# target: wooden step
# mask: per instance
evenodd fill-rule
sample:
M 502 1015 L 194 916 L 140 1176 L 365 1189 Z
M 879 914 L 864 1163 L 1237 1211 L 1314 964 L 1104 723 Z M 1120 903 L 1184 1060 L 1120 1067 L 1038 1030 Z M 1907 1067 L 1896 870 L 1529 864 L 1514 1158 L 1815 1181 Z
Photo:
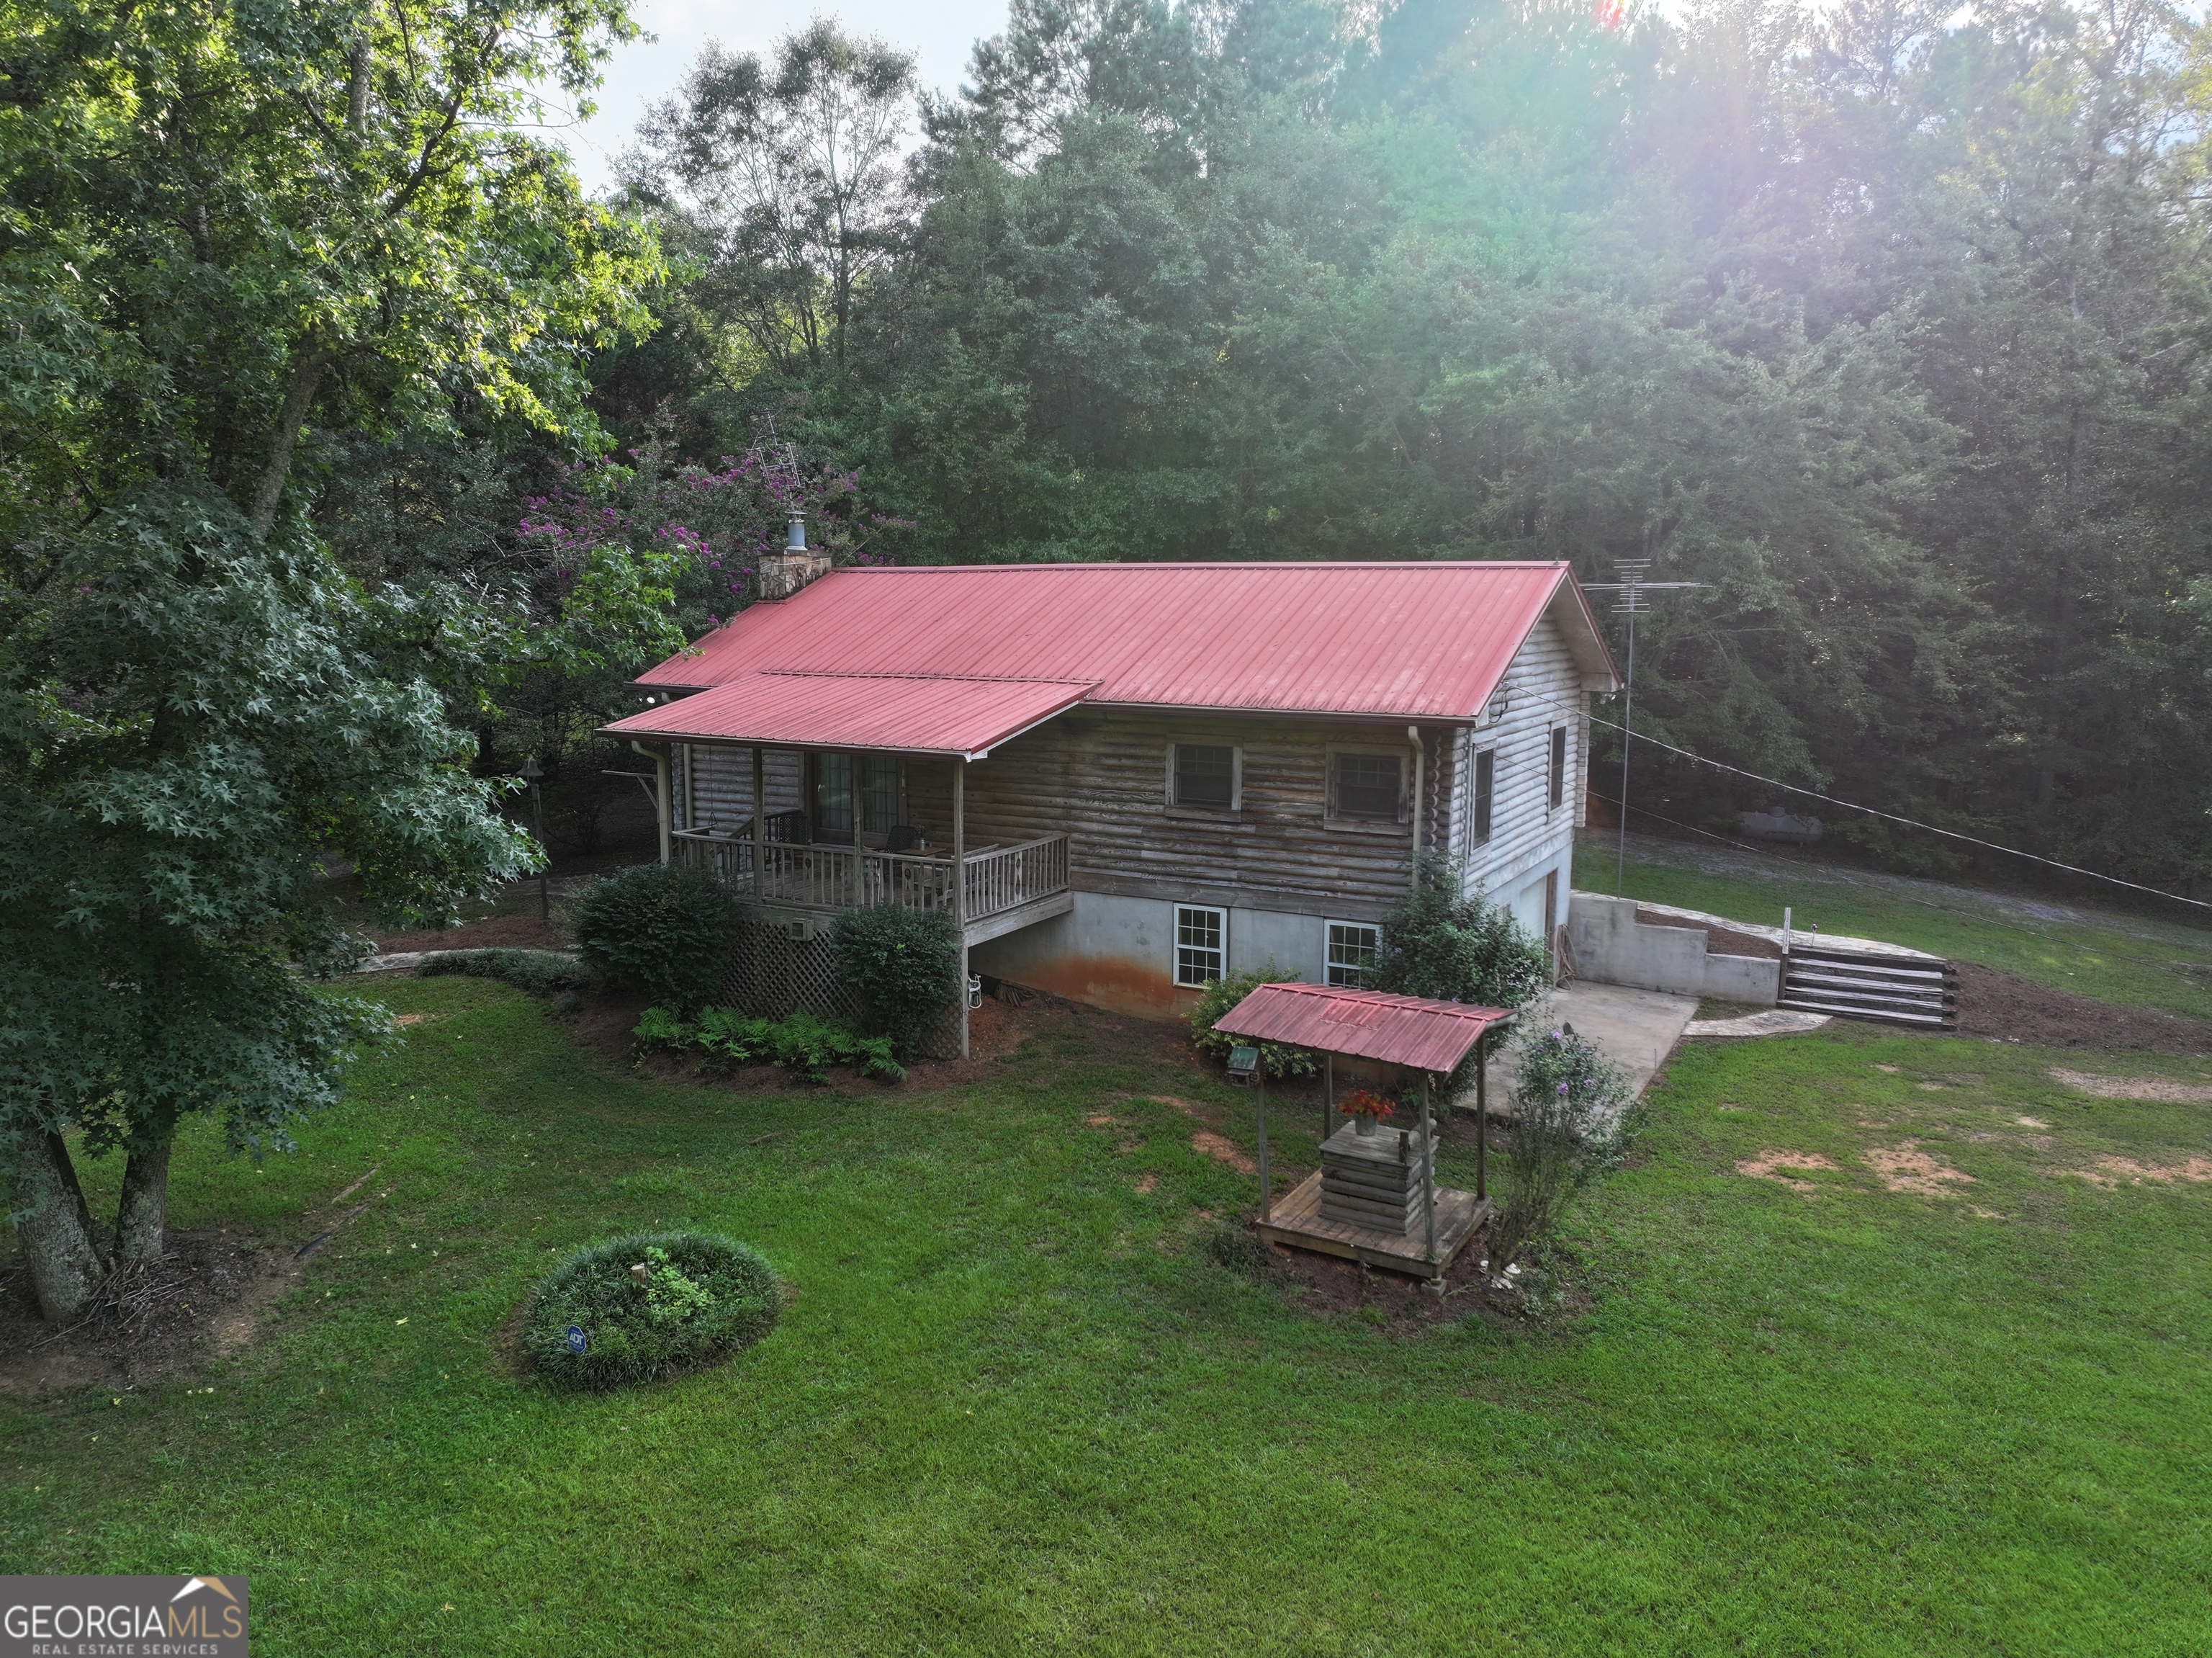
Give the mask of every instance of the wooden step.
M 1785 971 L 1794 972 L 1814 972 L 1844 979 L 1871 978 L 1903 983 L 1940 984 L 1954 981 L 1955 974 L 1947 969 L 1880 966 L 1863 962 L 1842 962 L 1794 956 L 1785 959 Z
M 1829 949 L 1794 941 L 1784 960 L 1812 960 L 1886 968 L 1911 972 L 1945 972 L 1952 971 L 1950 963 L 1937 958 L 1899 956 Z
M 1857 1006 L 1839 1005 L 1823 1001 L 1784 995 L 1776 1004 L 1778 1009 L 1821 1014 L 1873 1022 L 1889 1022 L 1941 1029 L 1955 1027 L 1955 1019 L 1942 1013 L 1917 1013 L 1898 1009 L 1884 1009 Z
M 1876 980 L 1836 978 L 1828 975 L 1790 974 L 1784 979 L 1784 987 L 1849 997 L 1869 994 L 1889 998 L 1954 1004 L 1958 992 L 1945 985 L 1895 984 Z

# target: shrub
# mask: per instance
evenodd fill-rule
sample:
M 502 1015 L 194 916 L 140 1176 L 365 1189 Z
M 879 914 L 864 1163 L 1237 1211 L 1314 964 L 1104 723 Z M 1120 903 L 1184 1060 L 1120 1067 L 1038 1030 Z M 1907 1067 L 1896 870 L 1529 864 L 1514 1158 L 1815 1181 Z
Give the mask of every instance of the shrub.
M 878 905 L 841 911 L 829 931 L 840 982 L 861 1001 L 871 1030 L 887 1037 L 899 1058 L 912 1058 L 948 1004 L 958 997 L 959 934 L 946 911 Z
M 1529 1247 L 1553 1234 L 1578 1193 L 1621 1162 L 1639 1126 L 1638 1112 L 1624 1076 L 1587 1040 L 1565 1028 L 1540 1030 L 1522 1039 L 1513 1114 L 1507 1132 L 1504 1192 L 1487 1233 L 1492 1271 L 1498 1273 Z
M 570 929 L 583 960 L 618 985 L 646 991 L 655 1001 L 685 1009 L 696 1006 L 720 981 L 738 917 L 739 899 L 706 872 L 687 865 L 639 865 L 593 884 L 577 901 L 571 912 Z
M 1235 1047 L 1247 1044 L 1247 1039 L 1214 1031 L 1215 1024 L 1261 984 L 1296 982 L 1298 976 L 1270 961 L 1261 970 L 1235 974 L 1208 983 L 1190 1017 L 1193 1041 L 1201 1052 L 1225 1063 Z M 1311 1050 L 1274 1043 L 1260 1043 L 1261 1063 L 1269 1078 L 1316 1074 L 1320 1064 Z
M 862 1075 L 896 1082 L 907 1074 L 894 1056 L 889 1037 L 864 1037 L 841 1022 L 798 1012 L 777 1021 L 749 1018 L 726 1008 L 708 1008 L 692 1023 L 669 1008 L 657 1006 L 647 1009 L 632 1034 L 641 1051 L 696 1050 L 732 1064 L 768 1061 L 793 1070 L 807 1082 L 825 1082 L 831 1064 L 854 1064 Z
M 1382 918 L 1378 963 L 1370 983 L 1373 988 L 1402 994 L 1506 1009 L 1520 1008 L 1547 988 L 1552 976 L 1548 951 L 1503 907 L 1467 893 L 1464 864 L 1457 858 L 1430 852 L 1417 858 L 1410 889 Z
M 477 976 L 498 979 L 532 994 L 550 997 L 559 992 L 580 989 L 591 982 L 592 972 L 581 963 L 551 952 L 520 948 L 498 948 L 435 953 L 426 956 L 416 970 L 419 976 Z
M 578 1250 L 556 1266 L 533 1296 L 524 1318 L 523 1344 L 534 1369 L 557 1385 L 596 1390 L 657 1379 L 714 1362 L 758 1339 L 772 1327 L 780 1308 L 781 1293 L 768 1263 L 750 1247 L 715 1234 L 674 1232 L 632 1234 Z M 567 1332 L 572 1324 L 583 1331 L 587 1345 L 581 1355 L 570 1350 Z M 649 1268 L 643 1285 L 630 1272 L 639 1263 Z

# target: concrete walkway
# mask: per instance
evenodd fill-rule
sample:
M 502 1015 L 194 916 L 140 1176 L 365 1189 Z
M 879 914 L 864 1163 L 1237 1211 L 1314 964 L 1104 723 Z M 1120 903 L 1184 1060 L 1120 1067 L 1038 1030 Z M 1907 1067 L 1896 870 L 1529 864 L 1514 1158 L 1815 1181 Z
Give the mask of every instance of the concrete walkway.
M 1640 1096 L 1695 1015 L 1697 1003 L 1694 998 L 1609 984 L 1579 983 L 1554 991 L 1523 1017 L 1550 1030 L 1567 1023 L 1624 1071 L 1635 1094 Z M 1493 1115 L 1510 1112 L 1515 1082 L 1517 1040 L 1509 1039 L 1490 1061 L 1488 1098 Z M 1474 1109 L 1471 1094 L 1455 1102 L 1462 1108 Z

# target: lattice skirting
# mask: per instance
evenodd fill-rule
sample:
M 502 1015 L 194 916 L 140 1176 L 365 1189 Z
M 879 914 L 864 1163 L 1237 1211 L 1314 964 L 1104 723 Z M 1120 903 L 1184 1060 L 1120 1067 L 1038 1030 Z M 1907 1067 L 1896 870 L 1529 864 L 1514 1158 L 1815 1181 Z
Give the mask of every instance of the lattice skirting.
M 791 939 L 787 931 L 746 913 L 742 915 L 715 1000 L 752 1018 L 779 1018 L 799 1011 L 860 1022 L 863 1011 L 859 1003 L 837 979 L 830 942 L 825 936 L 803 941 Z M 958 1058 L 961 1037 L 960 1010 L 957 1003 L 948 1003 L 936 1026 L 921 1044 L 924 1058 Z

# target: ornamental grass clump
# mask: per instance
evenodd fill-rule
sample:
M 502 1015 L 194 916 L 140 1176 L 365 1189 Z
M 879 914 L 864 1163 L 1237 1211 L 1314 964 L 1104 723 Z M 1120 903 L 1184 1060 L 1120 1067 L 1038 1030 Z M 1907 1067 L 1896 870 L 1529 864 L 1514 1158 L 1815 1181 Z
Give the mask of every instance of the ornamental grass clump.
M 771 1269 L 757 1251 L 722 1235 L 696 1232 L 630 1234 L 576 1251 L 553 1270 L 532 1300 L 524 1320 L 523 1345 L 534 1371 L 556 1386 L 596 1391 L 659 1379 L 719 1361 L 765 1336 L 775 1322 L 782 1295 Z M 580 1332 L 580 1351 L 569 1333 Z
M 1621 1163 L 1640 1125 L 1639 1111 L 1625 1076 L 1589 1042 L 1565 1026 L 1540 1029 L 1522 1041 L 1512 1119 L 1506 1131 L 1504 1197 L 1488 1229 L 1487 1251 L 1492 1273 L 1501 1272 L 1532 1247 L 1553 1235 L 1578 1194 Z

